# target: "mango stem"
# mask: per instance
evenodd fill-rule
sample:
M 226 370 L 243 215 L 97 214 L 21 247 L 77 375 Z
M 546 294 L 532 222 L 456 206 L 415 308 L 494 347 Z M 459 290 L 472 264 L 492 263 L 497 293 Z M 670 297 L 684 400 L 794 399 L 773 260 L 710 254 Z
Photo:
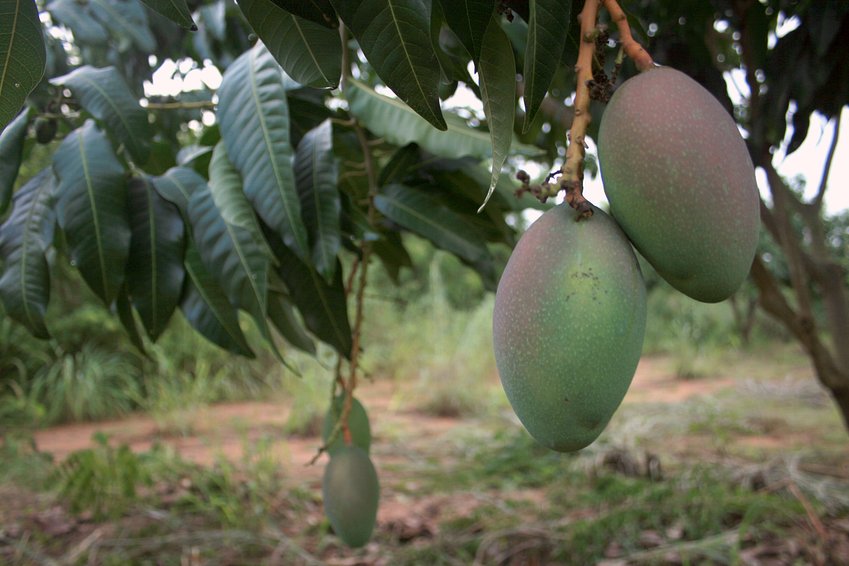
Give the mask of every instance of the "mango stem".
M 616 24 L 620 37 L 620 42 L 627 56 L 633 60 L 638 70 L 642 72 L 650 69 L 656 66 L 653 60 L 647 51 L 633 38 L 630 27 L 626 15 L 620 6 L 617 0 L 600 0 L 609 13 L 612 21 Z

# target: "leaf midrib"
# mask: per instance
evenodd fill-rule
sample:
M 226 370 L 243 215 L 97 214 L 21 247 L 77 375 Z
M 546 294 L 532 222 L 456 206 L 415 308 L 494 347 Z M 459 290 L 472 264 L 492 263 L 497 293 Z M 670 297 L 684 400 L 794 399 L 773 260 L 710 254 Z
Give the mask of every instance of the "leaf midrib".
M 225 331 L 237 344 L 242 345 L 242 337 L 240 337 L 231 332 L 230 327 L 225 323 L 223 318 L 219 314 L 219 310 L 213 303 L 209 296 L 205 291 L 202 285 L 198 284 L 201 279 L 193 267 L 191 263 L 187 261 L 185 264 L 186 269 L 192 279 L 197 290 L 201 297 L 208 306 L 216 319 Z
M 395 9 L 393 5 L 393 0 L 387 0 L 387 6 L 391 14 L 391 20 L 395 27 L 400 44 L 404 52 L 409 67 L 412 72 L 413 77 L 424 102 L 425 102 L 425 107 L 429 109 L 429 113 L 438 123 L 439 117 L 434 114 L 427 103 L 428 97 L 423 88 L 420 82 L 418 74 L 410 56 L 405 39 L 405 37 L 402 33 L 397 19 L 395 13 Z
M 306 50 L 325 83 L 329 84 L 330 80 L 326 75 L 319 62 L 298 21 L 296 16 L 290 14 L 290 16 L 296 29 L 302 40 Z
M 448 236 L 451 239 L 462 244 L 467 244 L 466 240 L 456 235 L 449 231 L 445 230 L 443 225 L 431 221 L 429 217 L 421 214 L 413 208 L 409 207 L 400 201 L 384 194 L 380 196 L 393 205 L 429 225 L 437 229 L 441 233 Z M 460 247 L 466 247 L 465 245 Z
M 133 142 L 134 147 L 136 145 L 135 136 L 132 135 L 132 131 L 128 123 L 124 118 L 123 114 L 120 110 L 114 103 L 111 97 L 98 85 L 84 74 L 81 74 L 79 78 L 86 82 L 98 92 L 101 96 L 110 106 L 113 110 L 114 114 L 119 118 L 123 127 L 128 135 L 128 139 Z
M 109 288 L 105 268 L 106 264 L 101 236 L 100 223 L 97 204 L 94 194 L 91 177 L 88 168 L 88 164 L 87 157 L 84 145 L 86 132 L 82 132 L 78 145 L 81 158 L 81 164 L 86 184 L 86 193 L 89 200 L 92 213 L 99 264 L 99 269 L 102 281 L 104 301 L 109 296 Z
M 18 19 L 21 13 L 20 6 L 21 0 L 16 0 L 15 10 L 7 53 L 4 61 L 3 72 L 0 76 L 0 93 L 4 92 L 6 78 L 9 72 L 9 63 L 15 42 Z
M 39 186 L 33 196 L 33 202 L 27 211 L 26 219 L 24 225 L 23 239 L 21 247 L 20 288 L 22 292 L 23 304 L 26 318 L 30 321 L 33 327 L 39 326 L 39 322 L 32 316 L 26 290 L 27 289 L 25 276 L 27 269 L 29 254 L 29 244 L 31 232 L 31 226 L 33 222 L 38 222 L 37 216 L 41 208 L 41 192 L 46 188 L 48 181 Z

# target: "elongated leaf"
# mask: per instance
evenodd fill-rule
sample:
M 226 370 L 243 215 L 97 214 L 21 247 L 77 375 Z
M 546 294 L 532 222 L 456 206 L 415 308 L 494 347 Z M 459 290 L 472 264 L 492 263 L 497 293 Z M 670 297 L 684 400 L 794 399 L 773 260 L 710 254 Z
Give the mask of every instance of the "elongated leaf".
M 126 282 L 121 288 L 116 298 L 115 306 L 115 310 L 132 344 L 137 348 L 139 352 L 145 353 L 144 342 L 138 327 L 129 296 L 129 293 Z
M 178 209 L 155 192 L 151 178 L 145 177 L 135 177 L 129 183 L 130 224 L 132 232 L 129 261 L 127 271 L 127 284 L 130 297 L 151 340 L 155 342 L 165 328 L 179 301 L 185 273 L 183 268 L 184 240 L 184 225 Z
M 47 5 L 47 9 L 55 22 L 64 25 L 73 33 L 75 42 L 91 45 L 103 45 L 107 43 L 109 38 L 109 33 L 93 16 L 88 4 L 83 5 L 75 0 L 54 0 Z
M 485 33 L 495 8 L 495 0 L 438 0 L 443 5 L 446 23 L 458 37 L 475 62 L 479 61 L 481 56 L 481 49 Z
M 527 44 L 523 68 L 524 82 L 524 92 L 523 96 L 526 110 L 523 131 L 527 132 L 552 81 L 565 45 L 571 14 L 571 3 L 558 0 L 530 0 L 530 15 Z
M 390 160 L 381 170 L 378 179 L 378 185 L 383 186 L 393 182 L 402 182 L 405 176 L 415 166 L 421 161 L 421 152 L 416 144 L 408 144 L 396 150 Z
M 306 134 L 299 144 L 295 159 L 295 172 L 298 191 L 300 196 L 302 213 L 309 235 L 312 252 L 312 261 L 319 272 L 328 282 L 332 281 L 336 265 L 336 255 L 340 246 L 340 216 L 341 204 L 337 184 L 338 168 L 333 154 L 331 121 L 327 120 Z
M 331 0 L 341 18 L 351 31 L 369 62 L 386 85 L 406 104 L 439 130 L 445 130 L 447 126 L 440 110 L 438 92 L 440 77 L 440 69 L 430 37 L 430 16 L 429 3 L 424 0 Z
M 72 264 L 77 266 L 88 285 L 109 306 L 123 283 L 126 263 L 129 253 L 130 231 L 126 205 L 126 191 L 125 170 L 117 158 L 105 134 L 98 129 L 91 119 L 67 136 L 54 155 L 53 167 L 59 182 L 57 190 L 57 217 L 67 239 Z
M 276 247 L 275 251 L 281 262 L 277 272 L 286 285 L 297 308 L 301 314 L 308 329 L 321 340 L 332 346 L 343 356 L 349 357 L 352 346 L 352 338 L 343 281 L 341 263 L 337 265 L 332 283 L 328 284 L 313 267 L 304 263 L 285 247 Z
M 106 127 L 126 148 L 139 164 L 143 164 L 149 157 L 151 132 L 146 111 L 140 106 L 137 99 L 132 93 L 121 75 L 114 67 L 96 68 L 86 65 L 64 76 L 51 79 L 51 83 L 68 87 L 72 90 L 82 106 L 93 116 L 104 123 Z
M 0 131 L 4 128 L 19 112 L 29 94 L 40 81 L 44 73 L 46 62 L 46 51 L 35 0 L 0 0 Z
M 5 128 L 0 134 L 0 217 L 4 214 L 11 199 L 15 181 L 17 177 L 23 154 L 23 148 L 31 113 L 30 109 L 26 109 Z
M 487 194 L 478 211 L 482 210 L 490 198 L 498 181 L 502 167 L 509 153 L 513 134 L 513 127 L 515 116 L 515 100 L 516 78 L 514 55 L 510 41 L 501 28 L 497 17 L 493 17 L 485 33 L 481 50 L 480 67 L 480 87 L 484 109 L 491 137 L 493 150 L 491 180 Z
M 50 337 L 44 319 L 50 294 L 49 268 L 44 254 L 51 243 L 55 219 L 52 207 L 54 188 L 52 174 L 49 168 L 44 170 L 28 181 L 15 196 L 13 213 L 0 228 L 0 255 L 4 258 L 5 266 L 0 283 L 0 298 L 8 315 L 25 326 L 35 336 L 41 338 Z
M 362 83 L 349 79 L 345 94 L 348 100 L 350 113 L 358 118 L 370 131 L 395 145 L 402 146 L 413 142 L 419 144 L 425 150 L 438 156 L 452 158 L 466 156 L 484 158 L 492 156 L 492 142 L 489 132 L 472 129 L 460 118 L 452 114 L 446 114 L 447 131 L 441 132 L 429 127 L 426 122 L 395 99 L 381 95 Z M 531 156 L 541 154 L 539 149 L 516 142 L 512 144 L 513 154 Z
M 244 191 L 259 215 L 300 257 L 309 257 L 307 234 L 302 220 L 299 200 L 292 167 L 293 151 L 289 139 L 289 121 L 287 101 L 280 68 L 261 43 L 238 58 L 225 72 L 220 89 L 218 113 L 223 141 L 230 159 L 244 179 Z
M 303 351 L 314 355 L 316 352 L 316 347 L 314 341 L 306 332 L 290 300 L 282 293 L 272 292 L 269 296 L 268 315 L 274 325 L 287 342 L 293 346 Z
M 478 262 L 489 255 L 485 242 L 475 230 L 466 225 L 458 215 L 440 203 L 427 192 L 398 184 L 392 184 L 382 189 L 380 194 L 375 197 L 375 207 L 389 219 L 419 235 L 431 241 L 435 246 L 453 253 L 470 262 Z
M 175 23 L 184 28 L 189 30 L 196 31 L 197 29 L 187 5 L 186 0 L 141 0 L 150 8 L 168 18 Z
M 290 77 L 302 85 L 317 88 L 334 88 L 338 85 L 341 73 L 342 48 L 339 31 L 297 16 L 279 7 L 271 0 L 241 0 L 238 5 L 251 26 L 275 59 Z
M 300 17 L 328 27 L 334 28 L 338 27 L 338 22 L 336 14 L 329 0 L 272 0 L 276 5 L 290 13 Z
M 382 238 L 376 241 L 372 245 L 372 250 L 380 259 L 389 276 L 396 285 L 400 285 L 400 275 L 401 269 L 405 267 L 413 270 L 413 261 L 403 244 L 403 240 L 398 232 L 389 232 Z
M 153 185 L 160 196 L 177 206 L 177 207 L 186 219 L 188 216 L 188 203 L 193 193 L 197 190 L 203 190 L 206 185 L 206 180 L 193 170 L 186 167 L 181 167 L 177 166 L 170 169 L 162 175 L 152 179 Z
M 126 51 L 133 43 L 141 52 L 148 53 L 155 51 L 156 47 L 156 41 L 150 30 L 145 9 L 139 0 L 88 0 L 95 18 L 117 38 L 120 52 Z
M 231 352 L 251 358 L 255 357 L 240 328 L 237 311 L 232 307 L 224 291 L 213 276 L 205 266 L 195 244 L 190 244 L 186 249 L 185 266 L 188 277 L 186 291 L 180 305 L 182 312 L 193 328 L 213 343 Z

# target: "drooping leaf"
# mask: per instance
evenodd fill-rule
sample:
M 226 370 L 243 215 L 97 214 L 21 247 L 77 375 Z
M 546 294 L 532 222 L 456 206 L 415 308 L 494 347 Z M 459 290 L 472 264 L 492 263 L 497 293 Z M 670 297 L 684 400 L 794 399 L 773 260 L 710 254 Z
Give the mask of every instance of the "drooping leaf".
M 177 166 L 170 169 L 160 176 L 154 177 L 152 181 L 154 187 L 161 197 L 176 205 L 180 212 L 187 218 L 189 201 L 193 193 L 197 190 L 202 189 L 206 184 L 206 180 L 193 170 L 186 167 Z
M 338 22 L 336 14 L 329 0 L 272 0 L 276 5 L 292 14 L 311 21 L 321 24 L 326 27 L 334 28 L 338 27 Z
M 53 0 L 46 7 L 55 22 L 63 25 L 70 29 L 74 36 L 74 40 L 82 44 L 95 45 L 105 45 L 109 39 L 109 33 L 93 16 L 88 4 L 83 5 L 75 0 Z
M 438 93 L 440 70 L 430 36 L 430 16 L 429 3 L 424 0 L 332 0 L 333 5 L 343 21 L 351 31 L 369 62 L 383 81 L 400 99 L 437 129 L 446 130 L 446 124 L 440 109 Z
M 238 5 L 251 26 L 260 38 L 274 58 L 293 79 L 302 85 L 317 88 L 334 88 L 338 85 L 341 74 L 342 46 L 339 31 L 300 17 L 280 8 L 271 0 L 241 0 Z
M 0 217 L 4 214 L 11 200 L 15 181 L 17 177 L 23 154 L 23 148 L 31 113 L 30 109 L 26 109 L 5 128 L 0 134 Z
M 151 179 L 147 177 L 135 177 L 129 183 L 129 198 L 130 224 L 132 232 L 129 261 L 127 271 L 127 285 L 130 297 L 151 340 L 155 342 L 165 328 L 179 301 L 185 273 L 183 268 L 184 240 L 184 226 L 179 210 L 155 191 Z
M 280 68 L 261 43 L 238 58 L 225 72 L 220 89 L 218 113 L 222 136 L 230 161 L 236 166 L 244 181 L 244 192 L 262 219 L 301 257 L 309 257 L 307 234 L 301 216 L 300 205 L 293 172 L 293 151 L 289 139 L 289 119 L 286 95 Z
M 308 329 L 321 340 L 332 346 L 343 356 L 349 357 L 352 345 L 352 336 L 343 281 L 341 263 L 337 265 L 332 283 L 328 284 L 313 267 L 303 262 L 285 247 L 276 247 L 275 251 L 281 262 L 277 271 L 287 288 Z
M 400 285 L 400 273 L 402 268 L 406 267 L 412 270 L 413 266 L 413 261 L 405 247 L 399 233 L 395 232 L 388 232 L 380 239 L 373 242 L 372 247 L 373 252 L 378 256 L 391 279 L 396 285 Z
M 203 5 L 198 8 L 203 22 L 210 33 L 216 40 L 224 41 L 226 37 L 226 20 L 227 4 L 226 0 L 217 0 Z
M 489 255 L 485 242 L 475 230 L 466 225 L 458 215 L 440 203 L 428 192 L 398 184 L 392 184 L 383 188 L 375 198 L 375 206 L 381 213 L 394 222 L 429 240 L 437 247 L 443 249 L 471 262 L 478 262 Z
M 129 292 L 126 283 L 122 286 L 116 298 L 115 307 L 115 311 L 131 342 L 140 352 L 145 352 L 144 342 L 138 327 L 129 296 Z
M 527 132 L 550 85 L 560 61 L 567 37 L 571 14 L 571 3 L 558 0 L 530 0 L 530 17 L 527 44 L 523 66 L 524 90 L 523 96 L 526 110 L 523 131 Z
M 446 22 L 451 29 L 458 37 L 475 62 L 480 60 L 484 35 L 492 16 L 495 6 L 495 0 L 439 0 L 442 4 Z
M 151 132 L 146 111 L 140 106 L 137 99 L 130 90 L 120 73 L 114 67 L 98 68 L 85 65 L 64 76 L 51 79 L 51 83 L 65 86 L 71 89 L 83 107 L 93 116 L 104 123 L 109 132 L 128 150 L 130 154 L 139 164 L 143 164 L 149 157 Z
M 95 18 L 117 39 L 120 52 L 126 51 L 132 44 L 144 53 L 149 53 L 156 50 L 156 41 L 150 30 L 145 9 L 139 0 L 88 0 Z
M 486 196 L 478 211 L 482 210 L 494 191 L 503 165 L 509 153 L 513 135 L 513 127 L 515 116 L 515 98 L 516 80 L 514 56 L 510 41 L 502 29 L 497 17 L 493 17 L 483 39 L 480 62 L 480 87 L 485 114 L 490 132 L 492 147 L 492 161 L 491 182 Z
M 297 186 L 300 197 L 302 213 L 310 239 L 312 261 L 318 271 L 328 282 L 332 281 L 337 262 L 336 255 L 340 246 L 340 212 L 341 206 L 337 182 L 338 170 L 333 153 L 331 121 L 327 120 L 306 134 L 297 148 L 294 166 Z
M 54 185 L 51 171 L 48 167 L 28 181 L 15 196 L 12 213 L 0 228 L 0 254 L 4 259 L 5 266 L 0 279 L 0 298 L 8 315 L 25 326 L 35 337 L 48 338 L 49 334 L 44 320 L 50 293 L 49 269 L 45 254 L 53 239 L 54 214 L 52 208 Z
M 476 84 L 472 79 L 468 69 L 469 55 L 462 43 L 450 27 L 444 26 L 445 18 L 442 3 L 438 1 L 433 1 L 431 7 L 431 38 L 443 75 L 442 80 L 452 82 L 461 81 L 478 96 L 480 96 L 479 90 Z M 441 98 L 445 98 L 444 93 L 441 92 Z
M 197 29 L 187 5 L 186 0 L 142 0 L 143 3 L 153 10 L 161 14 L 180 26 L 189 30 L 196 31 Z
M 68 135 L 54 154 L 53 167 L 59 182 L 57 189 L 57 217 L 68 242 L 72 265 L 76 266 L 89 286 L 107 305 L 111 304 L 124 281 L 125 266 L 129 254 L 130 232 L 126 203 L 126 191 L 125 170 L 117 158 L 108 139 L 92 120 L 88 120 L 84 125 Z
M 188 277 L 186 290 L 180 305 L 182 312 L 192 327 L 209 340 L 219 346 L 234 353 L 251 358 L 255 357 L 240 328 L 237 311 L 232 307 L 224 291 L 210 272 L 206 268 L 195 245 L 191 243 L 186 249 L 185 266 Z
M 269 296 L 268 313 L 269 317 L 274 325 L 287 342 L 293 346 L 303 351 L 314 355 L 316 352 L 316 347 L 314 341 L 306 332 L 292 304 L 284 293 L 271 292 Z
M 382 167 L 378 179 L 378 185 L 383 186 L 393 182 L 402 182 L 404 177 L 412 167 L 418 164 L 421 159 L 421 154 L 416 144 L 409 144 L 397 149 L 386 165 Z
M 46 52 L 37 8 L 34 0 L 0 0 L 0 131 L 17 116 L 27 97 L 40 81 L 44 73 L 46 62 Z

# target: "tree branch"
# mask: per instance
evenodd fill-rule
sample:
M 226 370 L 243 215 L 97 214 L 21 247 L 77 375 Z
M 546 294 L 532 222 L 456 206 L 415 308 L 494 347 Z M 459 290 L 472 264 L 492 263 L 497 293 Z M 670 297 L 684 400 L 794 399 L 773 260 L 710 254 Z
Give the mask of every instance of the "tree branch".
M 627 19 L 626 15 L 616 0 L 602 0 L 602 3 L 609 13 L 612 21 L 616 24 L 620 37 L 620 42 L 627 56 L 633 60 L 638 70 L 643 71 L 650 69 L 656 65 L 648 52 L 633 38 Z
M 816 209 L 818 213 L 821 211 L 824 195 L 827 188 L 827 184 L 839 138 L 841 117 L 842 117 L 842 109 L 837 113 L 833 134 L 833 138 L 826 158 L 820 183 L 817 193 L 811 204 Z

